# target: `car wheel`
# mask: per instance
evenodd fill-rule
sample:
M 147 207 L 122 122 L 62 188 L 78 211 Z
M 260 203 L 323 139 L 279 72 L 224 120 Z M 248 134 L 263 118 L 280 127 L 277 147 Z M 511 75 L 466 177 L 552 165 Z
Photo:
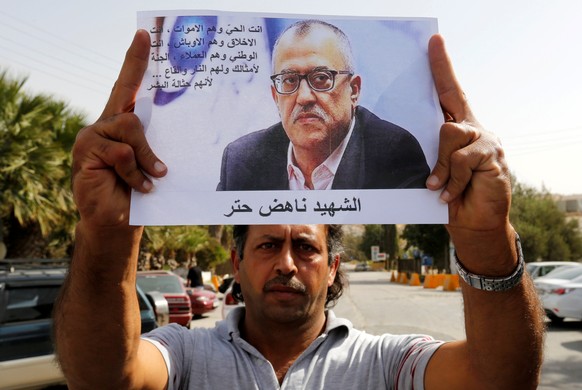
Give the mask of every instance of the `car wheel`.
M 552 313 L 545 313 L 553 324 L 559 324 L 563 323 L 564 319 L 563 317 L 560 317 Z

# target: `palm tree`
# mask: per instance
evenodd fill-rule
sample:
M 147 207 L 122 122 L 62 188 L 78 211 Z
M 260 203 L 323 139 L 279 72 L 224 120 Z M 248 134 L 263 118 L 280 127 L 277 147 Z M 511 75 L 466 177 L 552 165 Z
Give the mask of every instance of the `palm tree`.
M 68 110 L 65 104 L 43 95 L 29 96 L 23 89 L 26 79 L 16 80 L 10 79 L 5 71 L 0 74 L 0 217 L 3 222 L 3 231 L 8 250 L 7 257 L 45 257 L 56 254 L 63 254 L 65 246 L 70 243 L 75 214 L 70 187 L 70 176 L 71 158 L 69 152 L 77 132 L 83 125 L 83 117 Z

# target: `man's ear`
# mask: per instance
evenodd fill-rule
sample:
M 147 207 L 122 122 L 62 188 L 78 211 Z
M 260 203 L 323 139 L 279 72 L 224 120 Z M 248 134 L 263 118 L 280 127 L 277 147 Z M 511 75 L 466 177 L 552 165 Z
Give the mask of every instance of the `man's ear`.
M 334 284 L 332 283 L 334 282 L 337 271 L 340 265 L 340 261 L 341 257 L 339 254 L 336 254 L 333 259 L 332 264 L 331 262 L 329 271 L 328 280 L 328 287 L 329 287 Z
M 238 253 L 235 249 L 231 249 L 231 262 L 234 274 L 234 278 L 236 282 L 239 282 L 239 271 L 241 259 L 238 255 Z
M 360 76 L 358 75 L 353 75 L 350 81 L 351 93 L 351 99 L 354 106 L 356 106 L 358 102 L 361 91 L 361 83 L 362 81 Z

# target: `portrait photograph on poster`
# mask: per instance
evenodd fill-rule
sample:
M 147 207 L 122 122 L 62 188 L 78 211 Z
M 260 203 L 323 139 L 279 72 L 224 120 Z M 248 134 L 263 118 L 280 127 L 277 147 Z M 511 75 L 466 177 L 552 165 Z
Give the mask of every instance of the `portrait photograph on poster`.
M 438 30 L 436 18 L 385 18 L 266 14 L 207 11 L 145 11 L 138 13 L 138 27 L 149 31 L 151 43 L 149 64 L 137 97 L 135 111 L 142 123 L 150 146 L 168 168 L 167 176 L 154 182 L 156 190 L 148 194 L 132 193 L 130 224 L 141 225 L 250 224 L 291 223 L 447 223 L 447 207 L 438 201 L 438 193 L 426 189 L 425 182 L 437 159 L 439 130 L 443 120 L 428 62 L 428 40 Z

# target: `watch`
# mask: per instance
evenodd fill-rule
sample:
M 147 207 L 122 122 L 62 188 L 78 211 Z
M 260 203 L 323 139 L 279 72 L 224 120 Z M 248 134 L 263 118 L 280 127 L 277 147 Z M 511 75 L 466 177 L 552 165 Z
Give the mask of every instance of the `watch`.
M 522 278 L 525 266 L 521 243 L 519 235 L 516 232 L 516 245 L 518 257 L 518 263 L 517 267 L 513 273 L 506 277 L 491 277 L 480 275 L 476 275 L 469 272 L 464 268 L 459 259 L 456 252 L 454 252 L 455 262 L 459 275 L 469 286 L 482 290 L 489 291 L 505 291 L 514 287 Z

